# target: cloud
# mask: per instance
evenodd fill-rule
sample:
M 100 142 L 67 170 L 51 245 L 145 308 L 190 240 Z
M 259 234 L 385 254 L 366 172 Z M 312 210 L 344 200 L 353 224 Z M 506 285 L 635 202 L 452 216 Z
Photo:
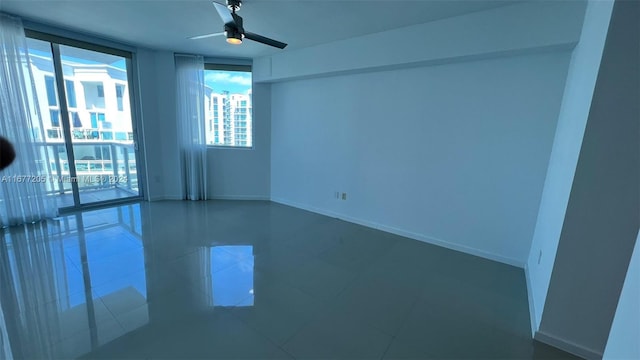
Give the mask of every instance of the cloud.
M 227 83 L 236 84 L 244 86 L 251 86 L 251 78 L 248 74 L 244 76 L 240 75 L 232 75 L 228 73 L 222 72 L 208 72 L 205 76 L 205 81 L 212 83 Z

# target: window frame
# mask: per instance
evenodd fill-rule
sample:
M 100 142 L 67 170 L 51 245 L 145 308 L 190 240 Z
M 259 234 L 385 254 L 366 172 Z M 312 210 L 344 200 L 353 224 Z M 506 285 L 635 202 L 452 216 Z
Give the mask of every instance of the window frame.
M 251 64 L 229 63 L 225 63 L 222 61 L 205 61 L 204 68 L 205 74 L 207 70 L 220 71 L 225 71 L 248 72 L 251 74 L 252 82 L 251 88 L 253 97 L 253 70 Z M 255 124 L 253 115 L 253 111 L 251 111 L 251 137 L 252 139 L 251 146 L 229 145 L 206 144 L 207 148 L 217 149 L 226 150 L 224 149 L 243 150 L 252 150 L 255 148 L 254 125 Z M 203 119 L 206 130 L 208 124 L 205 118 Z M 219 139 L 224 139 L 224 134 L 219 134 Z M 253 101 L 250 102 L 253 110 Z

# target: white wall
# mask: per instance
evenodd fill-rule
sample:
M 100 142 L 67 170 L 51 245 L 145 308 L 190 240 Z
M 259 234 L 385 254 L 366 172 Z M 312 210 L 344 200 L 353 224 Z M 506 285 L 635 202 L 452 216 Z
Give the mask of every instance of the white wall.
M 270 200 L 270 181 L 271 107 L 271 86 L 267 84 L 252 84 L 253 100 L 253 149 L 227 148 L 209 147 L 208 152 L 208 193 L 212 198 L 225 199 L 256 200 Z
M 523 267 L 527 261 L 568 67 L 570 52 L 579 40 L 586 2 L 581 1 L 523 3 L 298 50 L 293 50 L 254 60 L 254 80 L 272 82 L 272 112 L 271 195 L 273 200 L 328 214 Z M 348 201 L 334 200 L 335 191 L 348 193 Z M 396 124 L 399 130 L 391 131 L 389 124 Z
M 287 80 L 322 75 L 333 75 L 356 71 L 373 70 L 443 63 L 481 58 L 489 56 L 525 53 L 542 49 L 573 48 L 579 39 L 584 12 L 585 2 L 581 0 L 571 1 L 541 1 L 521 3 L 382 32 L 371 34 L 311 47 L 281 52 L 274 55 L 254 60 L 254 80 L 258 82 Z
M 179 148 L 177 140 L 175 65 L 173 52 L 138 49 L 137 53 L 142 113 L 148 177 L 147 186 L 148 198 L 152 200 L 178 200 L 183 199 Z M 253 95 L 254 147 L 250 149 L 229 149 L 210 147 L 207 152 L 208 162 L 208 195 L 213 198 L 232 199 L 270 199 L 270 109 L 271 101 L 269 84 L 253 84 Z M 209 61 L 219 62 L 214 59 Z
M 555 257 L 580 150 L 594 89 L 614 1 L 592 0 L 588 2 L 580 41 L 573 52 L 552 150 L 530 253 L 528 259 L 526 268 L 532 327 L 534 332 L 538 330 L 541 319 Z
M 143 130 L 147 171 L 147 196 L 150 200 L 173 199 L 182 199 L 182 185 L 180 175 L 180 161 L 176 134 L 177 130 L 176 115 L 176 93 L 174 56 L 173 52 L 137 49 L 138 67 L 138 79 L 139 83 Z
M 285 82 L 272 85 L 272 149 L 271 193 L 273 200 L 321 212 L 516 265 L 523 266 L 528 255 L 566 77 L 570 51 L 559 51 L 434 66 Z M 334 191 L 347 192 L 347 201 L 334 199 Z
M 541 322 L 536 338 L 560 347 L 586 358 L 601 358 L 606 345 L 640 226 L 640 121 L 640 40 L 640 3 L 633 1 L 615 1 L 602 58 L 562 229 Z
M 635 246 L 622 291 L 617 307 L 613 323 L 605 350 L 603 359 L 610 360 L 617 359 L 621 360 L 626 359 L 640 359 L 640 233 L 639 234 Z

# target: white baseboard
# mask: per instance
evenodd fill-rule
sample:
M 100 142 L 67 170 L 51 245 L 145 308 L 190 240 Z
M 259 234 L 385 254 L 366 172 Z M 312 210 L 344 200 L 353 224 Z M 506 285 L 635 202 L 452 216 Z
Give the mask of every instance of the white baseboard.
M 524 268 L 526 263 L 516 259 L 506 257 L 463 245 L 456 244 L 440 239 L 409 231 L 366 220 L 351 217 L 343 214 L 290 201 L 282 198 L 272 197 L 271 201 L 328 216 L 365 226 L 428 243 L 461 252 L 521 268 Z
M 271 200 L 269 196 L 255 195 L 214 195 L 208 198 L 214 200 L 244 200 L 265 201 L 269 201 Z M 155 196 L 148 201 L 160 201 L 167 200 L 176 201 L 187 200 L 180 196 Z
M 342 219 L 342 215 L 338 213 L 314 207 L 301 204 L 284 199 L 271 197 L 270 201 L 284 205 L 293 207 L 308 211 L 327 216 L 335 218 L 339 218 Z
M 269 201 L 271 200 L 269 196 L 257 195 L 213 195 L 212 194 L 211 199 L 218 200 L 243 200 L 264 201 Z
M 587 348 L 583 346 L 557 337 L 538 330 L 535 334 L 534 339 L 538 341 L 557 348 L 572 354 L 583 358 L 589 360 L 600 360 L 603 358 L 603 354 L 599 352 L 592 349 Z
M 538 325 L 536 319 L 536 314 L 535 305 L 533 297 L 532 285 L 531 283 L 529 270 L 528 263 L 525 263 L 524 269 L 528 300 L 530 319 L 531 330 L 532 332 L 532 338 L 538 330 Z

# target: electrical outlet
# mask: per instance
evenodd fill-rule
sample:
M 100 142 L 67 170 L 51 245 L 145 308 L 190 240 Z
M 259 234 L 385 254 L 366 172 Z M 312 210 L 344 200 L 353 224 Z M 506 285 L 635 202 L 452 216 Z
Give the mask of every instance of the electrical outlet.
M 539 253 L 538 260 L 538 264 L 542 263 L 541 262 L 542 256 L 542 250 L 540 250 Z
M 341 195 L 342 200 L 346 200 L 347 198 L 347 194 L 343 192 Z

